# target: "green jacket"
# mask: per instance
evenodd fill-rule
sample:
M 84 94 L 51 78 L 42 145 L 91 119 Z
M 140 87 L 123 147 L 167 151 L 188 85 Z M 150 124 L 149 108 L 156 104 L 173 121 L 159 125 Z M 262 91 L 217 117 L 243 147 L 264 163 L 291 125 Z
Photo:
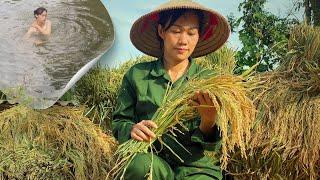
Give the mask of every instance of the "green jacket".
M 133 125 L 143 120 L 150 120 L 160 106 L 169 83 L 174 87 L 181 83 L 187 82 L 193 75 L 197 74 L 201 71 L 204 77 L 213 72 L 202 71 L 201 67 L 195 63 L 191 58 L 190 61 L 190 66 L 187 72 L 180 78 L 172 84 L 169 76 L 165 69 L 161 58 L 155 61 L 140 63 L 133 66 L 129 70 L 124 76 L 122 82 L 119 92 L 116 109 L 113 114 L 112 128 L 113 134 L 120 143 L 123 143 L 131 138 L 130 133 Z M 221 179 L 222 175 L 218 160 L 214 160 L 204 155 L 204 150 L 209 150 L 213 151 L 218 149 L 220 140 L 219 132 L 215 125 L 215 135 L 208 137 L 199 130 L 200 121 L 200 117 L 187 121 L 183 124 L 190 130 L 186 131 L 178 127 L 184 133 L 174 132 L 177 136 L 175 137 L 169 133 L 162 135 L 162 141 L 168 145 L 184 162 L 180 161 L 171 151 L 160 144 L 158 140 L 153 143 L 157 150 L 157 155 L 166 161 L 174 170 L 176 179 L 185 179 L 190 176 L 198 177 L 196 175 L 206 174 L 217 179 Z M 176 141 L 184 146 L 182 148 Z M 166 168 L 162 168 L 164 173 Z M 146 162 L 140 162 L 143 164 Z
M 123 143 L 131 138 L 130 134 L 132 126 L 142 120 L 150 120 L 157 109 L 161 104 L 163 98 L 166 91 L 167 85 L 171 82 L 170 78 L 163 65 L 162 59 L 161 58 L 155 61 L 140 63 L 133 66 L 129 70 L 123 77 L 122 85 L 119 92 L 116 109 L 113 114 L 112 128 L 113 134 L 120 143 Z M 183 159 L 193 161 L 188 152 L 174 141 L 172 138 L 176 139 L 179 142 L 190 152 L 194 155 L 197 154 L 203 154 L 203 150 L 214 150 L 218 147 L 216 145 L 219 139 L 220 141 L 219 133 L 217 129 L 214 131 L 216 132 L 214 136 L 208 137 L 200 131 L 199 127 L 200 121 L 200 116 L 193 121 L 188 121 L 184 124 L 190 131 L 184 131 L 184 134 L 176 132 L 177 138 L 169 135 L 162 135 L 162 140 L 167 144 Z M 179 83 L 187 82 L 192 76 L 200 72 L 203 69 L 190 58 L 190 66 L 187 72 L 180 78 L 172 84 L 173 88 Z M 175 157 L 170 152 L 164 148 L 164 156 L 172 160 L 171 164 L 179 163 Z M 160 148 L 159 142 L 155 141 L 155 146 Z

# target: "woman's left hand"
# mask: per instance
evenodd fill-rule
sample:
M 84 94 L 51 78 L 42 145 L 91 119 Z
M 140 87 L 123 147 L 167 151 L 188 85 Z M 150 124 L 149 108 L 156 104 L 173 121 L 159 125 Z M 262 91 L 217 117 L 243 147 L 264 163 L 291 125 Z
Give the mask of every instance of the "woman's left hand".
M 201 122 L 199 127 L 202 132 L 208 135 L 212 134 L 213 132 L 213 127 L 215 124 L 217 112 L 211 99 L 208 92 L 206 92 L 197 91 L 194 95 L 190 101 L 190 104 L 194 106 L 198 111 L 201 117 Z

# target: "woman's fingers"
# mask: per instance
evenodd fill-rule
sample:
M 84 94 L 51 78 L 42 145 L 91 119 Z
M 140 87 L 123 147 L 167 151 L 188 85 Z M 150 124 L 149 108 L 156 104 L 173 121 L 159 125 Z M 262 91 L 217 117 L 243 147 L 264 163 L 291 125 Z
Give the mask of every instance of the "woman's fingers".
M 134 140 L 135 139 L 139 141 L 143 141 L 143 139 L 134 132 L 131 132 L 131 136 Z
M 157 126 L 153 121 L 149 120 L 142 120 L 142 121 L 134 125 L 131 131 L 131 137 L 139 141 L 151 141 L 152 138 L 156 138 L 156 137 L 155 133 L 150 130 L 149 127 L 157 128 Z
M 195 101 L 199 100 L 198 99 L 197 96 L 197 92 L 199 91 L 195 92 L 191 99 Z
M 199 106 L 203 105 L 214 106 L 214 103 L 213 103 L 211 98 L 208 92 L 204 92 L 198 91 L 196 92 L 195 93 L 193 97 L 192 95 L 191 101 L 190 99 L 189 104 L 190 104 L 194 106 Z
M 195 106 L 199 106 L 199 102 L 198 104 L 197 102 L 193 100 L 189 100 L 189 105 L 197 107 Z
M 198 91 L 199 92 L 196 92 L 197 97 L 198 101 L 200 104 L 201 105 L 205 105 L 206 103 L 206 102 L 203 96 L 203 93 Z
M 205 100 L 207 105 L 213 106 L 214 105 L 211 98 L 210 97 L 208 92 L 204 92 L 203 95 L 203 96 Z
M 141 124 L 139 128 L 141 132 L 142 131 L 145 135 L 147 135 L 148 137 L 155 138 L 155 134 L 146 126 L 143 124 Z
M 154 122 L 150 120 L 144 120 L 142 121 L 146 126 L 154 128 L 158 128 L 155 122 Z
M 145 141 L 149 141 L 150 139 L 146 134 L 139 129 L 140 128 L 135 127 L 133 130 L 132 135 L 134 136 L 138 136 L 138 139 L 136 140 L 141 139 Z

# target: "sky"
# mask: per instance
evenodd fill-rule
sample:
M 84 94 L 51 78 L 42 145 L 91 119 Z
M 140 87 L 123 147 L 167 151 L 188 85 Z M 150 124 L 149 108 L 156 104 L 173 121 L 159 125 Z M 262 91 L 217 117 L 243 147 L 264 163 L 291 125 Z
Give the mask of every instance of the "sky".
M 102 0 L 102 1 L 109 13 L 113 22 L 114 27 L 115 31 L 115 41 L 113 46 L 107 53 L 103 55 L 100 61 L 101 65 L 112 67 L 119 65 L 127 60 L 132 59 L 138 56 L 143 54 L 134 47 L 130 41 L 129 35 L 130 29 L 135 20 L 141 16 L 151 11 L 161 4 L 168 1 L 160 0 Z M 238 10 L 239 3 L 240 3 L 244 0 L 194 0 L 197 2 L 205 6 L 215 10 L 219 12 L 226 17 L 228 15 L 233 13 L 236 18 L 242 15 Z M 293 0 L 268 0 L 265 7 L 269 11 L 277 15 L 284 16 L 292 8 Z M 238 38 L 237 33 L 232 33 L 227 43 L 229 47 L 236 49 L 241 47 L 241 43 Z M 300 13 L 298 17 L 302 16 Z

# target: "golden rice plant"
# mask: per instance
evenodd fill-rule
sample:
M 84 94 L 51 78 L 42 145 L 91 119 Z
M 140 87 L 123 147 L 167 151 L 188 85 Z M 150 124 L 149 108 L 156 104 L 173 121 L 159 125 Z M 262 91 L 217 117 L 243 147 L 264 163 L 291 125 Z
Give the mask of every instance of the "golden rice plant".
M 33 110 L 23 106 L 19 105 L 4 111 L 0 113 L 0 179 L 91 179 L 104 179 L 109 170 L 113 167 L 112 156 L 117 144 L 113 137 L 105 134 L 87 118 L 83 116 L 83 108 L 59 107 L 54 107 L 44 110 Z
M 245 155 L 246 146 L 250 137 L 250 128 L 252 123 L 255 118 L 255 111 L 253 103 L 247 96 L 246 84 L 240 76 L 226 75 L 217 75 L 213 76 L 212 73 L 209 77 L 200 79 L 198 77 L 188 81 L 188 83 L 183 83 L 174 88 L 169 88 L 165 96 L 161 105 L 153 116 L 152 120 L 157 124 L 158 128 L 153 130 L 157 138 L 153 139 L 151 143 L 137 141 L 132 139 L 120 145 L 116 153 L 117 157 L 116 164 L 111 173 L 111 177 L 115 177 L 123 179 L 127 167 L 138 152 L 148 152 L 149 147 L 151 149 L 151 153 L 153 152 L 152 143 L 156 140 L 158 140 L 174 154 L 180 159 L 178 152 L 173 152 L 170 147 L 161 140 L 161 136 L 166 132 L 174 130 L 176 125 L 184 127 L 183 122 L 194 119 L 198 115 L 194 108 L 188 105 L 188 101 L 193 96 L 196 91 L 208 91 L 217 110 L 217 125 L 220 130 L 222 138 L 222 153 L 221 160 L 224 168 L 226 166 L 228 159 L 228 154 L 234 150 L 234 147 L 240 147 L 242 155 Z
M 251 138 L 248 153 L 248 160 L 241 158 L 240 155 L 234 154 L 228 168 L 230 172 L 240 179 L 247 177 L 271 179 L 316 179 L 320 178 L 320 66 L 320 29 L 307 26 L 297 26 L 292 30 L 288 45 L 289 50 L 278 69 L 272 72 L 257 75 L 255 79 L 260 82 L 262 86 L 254 91 L 255 103 L 257 107 L 258 111 L 256 123 Z
M 220 74 L 233 74 L 234 71 L 236 66 L 235 54 L 236 52 L 230 48 L 226 47 L 228 46 L 223 46 L 223 47 L 214 52 L 202 57 L 200 57 L 196 59 L 196 63 L 205 68 L 211 69 L 212 70 Z

